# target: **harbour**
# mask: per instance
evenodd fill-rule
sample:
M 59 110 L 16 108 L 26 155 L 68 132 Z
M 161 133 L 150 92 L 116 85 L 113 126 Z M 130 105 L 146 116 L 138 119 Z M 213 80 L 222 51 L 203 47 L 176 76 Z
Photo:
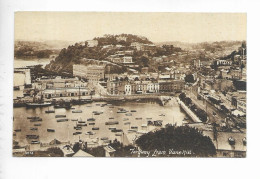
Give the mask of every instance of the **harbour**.
M 28 108 L 24 107 L 14 108 L 14 129 L 19 129 L 15 136 L 13 138 L 14 141 L 18 142 L 20 146 L 29 146 L 36 150 L 40 149 L 40 145 L 35 145 L 35 142 L 30 141 L 27 136 L 38 136 L 37 140 L 41 143 L 48 143 L 55 139 L 62 142 L 70 143 L 74 143 L 80 140 L 89 141 L 94 140 L 98 140 L 97 146 L 104 145 L 103 141 L 99 139 L 106 137 L 110 140 L 116 139 L 122 142 L 122 132 L 127 136 L 129 143 L 133 143 L 133 140 L 142 133 L 137 133 L 138 129 L 147 132 L 166 125 L 168 123 L 173 124 L 182 125 L 183 120 L 187 115 L 182 111 L 177 103 L 173 106 L 162 106 L 155 102 L 154 103 L 148 102 L 127 102 L 113 103 L 108 105 L 104 102 L 94 102 L 90 104 L 73 105 L 73 109 L 57 108 L 54 113 L 44 113 L 49 107 L 33 108 Z M 129 111 L 132 115 L 125 118 L 125 113 L 116 113 L 123 110 Z M 37 122 L 37 130 L 29 130 L 35 126 L 33 121 Z M 162 126 L 158 125 L 150 125 L 153 124 L 157 124 L 160 119 L 162 122 Z M 81 113 L 72 113 L 73 110 L 81 111 Z M 93 112 L 98 112 L 101 114 L 93 116 Z M 161 116 L 162 112 L 165 116 Z

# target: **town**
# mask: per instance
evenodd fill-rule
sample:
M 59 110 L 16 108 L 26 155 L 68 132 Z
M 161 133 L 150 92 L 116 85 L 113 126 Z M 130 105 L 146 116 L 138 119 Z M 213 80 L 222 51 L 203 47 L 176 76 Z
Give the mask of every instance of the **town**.
M 14 117 L 14 134 L 13 156 L 24 156 L 36 154 L 45 156 L 43 151 L 61 150 L 62 156 L 138 156 L 131 153 L 132 149 L 122 155 L 128 146 L 137 147 L 142 136 L 170 126 L 188 126 L 201 131 L 203 135 L 209 137 L 214 145 L 216 153 L 210 156 L 223 157 L 246 157 L 246 81 L 247 49 L 245 41 L 202 43 L 195 45 L 153 43 L 145 37 L 128 34 L 106 35 L 82 42 L 77 43 L 61 50 L 58 54 L 50 55 L 50 61 L 45 65 L 30 65 L 14 68 L 14 111 L 21 110 Z M 44 114 L 57 116 L 57 125 L 62 123 L 65 131 L 70 125 L 63 125 L 69 122 L 78 123 L 70 134 L 63 133 L 59 135 L 73 135 L 77 138 L 70 138 L 58 137 L 58 127 L 40 124 L 45 120 L 41 110 L 37 109 L 45 109 Z M 144 103 L 155 104 L 161 107 L 156 116 L 136 116 L 140 110 L 145 110 L 150 108 L 137 109 L 138 105 Z M 162 110 L 165 109 L 178 108 L 181 118 L 177 123 L 177 117 L 168 118 L 168 113 Z M 15 121 L 19 120 L 18 114 L 35 125 L 23 130 L 20 123 Z M 51 140 L 40 141 L 45 136 L 39 136 L 37 131 L 46 126 L 43 130 L 49 135 L 55 133 L 55 135 L 48 136 Z M 101 131 L 105 124 L 109 125 L 109 130 L 114 132 L 115 138 Z M 93 116 L 101 116 L 105 112 L 100 127 Z M 91 106 L 97 110 L 87 116 L 83 114 L 85 109 L 90 110 Z M 92 130 L 84 134 L 84 126 L 93 125 Z M 125 117 L 115 116 L 108 116 L 110 111 L 117 115 L 124 113 Z M 75 114 L 75 118 L 68 118 L 68 110 Z M 140 119 L 141 123 L 132 122 L 131 116 L 135 116 L 135 121 Z M 29 54 L 21 52 L 22 47 L 21 43 L 17 48 L 21 54 Z M 117 127 L 118 122 L 130 128 Z M 130 108 L 123 106 L 128 103 L 133 104 Z M 121 142 L 124 147 L 118 147 Z M 88 125 L 84 118 L 88 118 Z M 63 115 L 60 119 L 57 115 Z M 87 140 L 82 136 L 88 136 Z

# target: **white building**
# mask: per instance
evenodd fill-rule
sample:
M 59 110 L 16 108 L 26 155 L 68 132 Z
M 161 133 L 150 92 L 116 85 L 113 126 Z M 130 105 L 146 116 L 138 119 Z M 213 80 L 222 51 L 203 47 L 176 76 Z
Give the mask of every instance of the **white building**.
M 227 66 L 232 65 L 232 61 L 226 60 L 217 60 L 216 62 L 218 66 L 224 66 L 229 65 Z
M 42 94 L 43 94 L 44 99 L 45 98 L 49 98 L 64 97 L 71 97 L 84 96 L 88 95 L 88 91 L 89 92 L 86 88 L 79 88 L 73 87 L 75 88 L 61 88 L 45 89 Z
M 125 85 L 125 95 L 131 95 L 131 86 L 132 85 L 129 84 Z
M 159 91 L 159 83 L 148 83 L 147 86 L 147 92 L 152 93 L 158 93 Z
M 133 47 L 140 51 L 140 49 L 141 51 L 144 44 L 136 42 L 132 42 L 131 45 L 131 47 Z
M 123 62 L 124 64 L 129 63 L 134 63 L 132 61 L 132 57 L 130 56 L 124 56 L 123 58 Z
M 89 80 L 89 82 L 98 82 L 99 80 L 104 78 L 104 73 L 105 67 L 103 66 L 94 65 L 90 65 L 86 66 L 87 65 L 82 65 L 78 64 L 80 65 L 73 65 L 73 75 L 85 78 Z
M 87 40 L 86 42 L 88 43 L 88 47 L 94 47 L 98 45 L 98 41 L 96 40 Z
M 244 112 L 242 113 L 246 113 L 246 99 L 245 98 L 241 98 L 237 100 L 237 108 L 238 110 Z
M 127 39 L 127 37 L 125 36 L 119 36 L 117 38 L 116 36 L 116 40 L 119 42 L 120 41 L 126 41 Z

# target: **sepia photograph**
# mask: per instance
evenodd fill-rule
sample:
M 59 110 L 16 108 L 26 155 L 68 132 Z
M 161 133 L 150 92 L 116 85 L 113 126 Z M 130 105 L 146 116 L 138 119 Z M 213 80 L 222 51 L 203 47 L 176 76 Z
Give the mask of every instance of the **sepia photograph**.
M 247 158 L 247 106 L 247 13 L 239 13 L 128 12 L 91 12 L 17 11 L 14 16 L 13 102 L 12 157 L 136 157 L 220 158 Z

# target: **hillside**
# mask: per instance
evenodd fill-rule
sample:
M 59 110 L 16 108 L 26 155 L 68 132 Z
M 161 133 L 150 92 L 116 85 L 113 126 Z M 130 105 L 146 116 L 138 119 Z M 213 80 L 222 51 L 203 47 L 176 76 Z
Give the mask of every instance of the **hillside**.
M 165 42 L 160 42 L 154 43 L 159 46 L 164 45 L 171 45 L 182 48 L 182 49 L 187 50 L 204 49 L 207 51 L 210 51 L 215 50 L 213 51 L 220 49 L 222 50 L 226 48 L 231 48 L 236 49 L 241 45 L 242 41 L 223 41 L 209 42 L 191 43 L 175 41 L 169 41 Z
M 51 54 L 52 55 L 58 55 L 61 49 L 68 46 L 69 42 L 63 41 L 32 41 L 16 40 L 14 44 L 14 56 L 17 58 L 25 59 L 32 58 L 49 58 Z
M 145 37 L 142 37 L 130 34 L 123 34 L 119 35 L 105 35 L 102 37 L 97 37 L 92 40 L 84 42 L 80 42 L 62 49 L 56 59 L 46 66 L 47 69 L 55 71 L 62 72 L 72 73 L 72 68 L 73 64 L 80 64 L 80 59 L 84 58 L 89 59 L 95 59 L 97 62 L 97 64 L 101 61 L 105 60 L 108 61 L 108 57 L 115 55 L 123 51 L 130 51 L 132 52 L 131 56 L 134 63 L 139 65 L 139 70 L 143 67 L 147 67 L 149 62 L 150 57 L 153 57 L 172 54 L 175 51 L 181 51 L 181 48 L 174 48 L 173 46 L 167 47 L 169 46 L 159 47 L 155 46 L 152 42 Z M 131 46 L 132 43 L 136 43 L 144 45 L 148 48 L 144 50 L 137 50 L 133 45 Z M 97 42 L 97 44 L 93 45 L 93 41 Z

